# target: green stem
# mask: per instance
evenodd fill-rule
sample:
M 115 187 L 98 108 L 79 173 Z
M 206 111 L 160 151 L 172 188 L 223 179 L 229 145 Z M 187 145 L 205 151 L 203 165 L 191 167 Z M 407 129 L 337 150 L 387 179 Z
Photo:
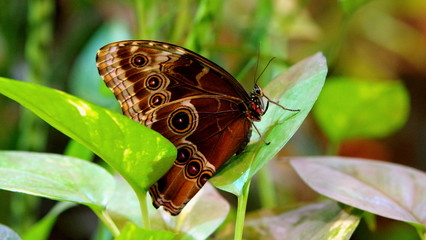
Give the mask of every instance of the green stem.
M 113 236 L 115 237 L 119 236 L 120 232 L 118 228 L 114 222 L 111 218 L 107 211 L 100 211 L 100 213 L 97 209 L 93 209 L 92 207 L 93 213 L 94 211 L 99 218 L 110 231 Z
M 144 39 L 144 35 L 145 37 L 147 35 L 146 28 L 141 24 L 146 18 L 144 10 L 147 7 L 144 4 L 144 0 L 135 0 L 135 7 L 137 26 L 137 30 L 136 34 L 135 34 L 138 39 Z
M 190 14 L 188 10 L 190 9 L 190 1 L 188 0 L 180 0 L 178 7 L 177 15 L 175 21 L 174 27 L 172 31 L 171 38 L 172 42 L 182 42 L 185 32 L 186 27 L 191 20 L 190 18 Z
M 243 235 L 243 230 L 246 210 L 248 197 L 251 180 L 250 178 L 244 185 L 240 196 L 238 196 L 238 203 L 236 219 L 236 225 L 235 229 L 234 240 L 241 240 Z
M 149 215 L 146 196 L 147 196 L 147 193 L 145 192 L 139 193 L 141 192 L 138 192 L 136 193 L 139 201 L 141 211 L 142 221 L 142 225 L 144 229 L 151 229 L 151 227 Z
M 363 217 L 366 223 L 369 230 L 373 232 L 376 231 L 377 227 L 376 218 L 374 214 L 369 212 L 364 212 Z
M 277 206 L 276 199 L 277 199 L 274 185 L 271 173 L 270 172 L 269 165 L 267 164 L 259 171 L 257 175 L 259 190 L 260 201 L 262 208 L 266 208 L 268 209 L 273 208 Z

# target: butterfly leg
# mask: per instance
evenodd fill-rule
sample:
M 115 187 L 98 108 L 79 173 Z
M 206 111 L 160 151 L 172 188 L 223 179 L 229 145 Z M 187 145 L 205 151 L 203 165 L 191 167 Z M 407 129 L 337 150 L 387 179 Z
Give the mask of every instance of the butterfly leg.
M 267 145 L 271 144 L 269 143 L 271 142 L 266 142 L 266 140 L 265 140 L 260 132 L 256 126 L 252 123 L 252 125 L 256 131 L 259 135 L 262 141 Z
M 285 110 L 289 111 L 293 111 L 297 112 L 301 110 L 299 109 L 290 109 L 283 106 L 277 102 L 272 100 L 265 95 L 262 95 L 268 100 L 268 104 L 266 108 L 267 109 L 269 105 L 269 101 L 270 102 L 280 107 Z M 266 110 L 265 111 L 266 113 Z

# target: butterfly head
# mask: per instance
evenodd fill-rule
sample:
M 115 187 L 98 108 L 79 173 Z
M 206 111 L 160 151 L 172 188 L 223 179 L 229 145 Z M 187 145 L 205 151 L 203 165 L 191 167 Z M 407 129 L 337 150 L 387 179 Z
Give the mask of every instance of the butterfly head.
M 263 116 L 266 110 L 264 104 L 263 99 L 264 95 L 262 90 L 256 83 L 253 89 L 253 90 L 250 94 L 250 105 L 249 110 L 247 113 L 247 117 L 251 119 L 253 121 L 260 121 L 261 117 L 262 116 Z

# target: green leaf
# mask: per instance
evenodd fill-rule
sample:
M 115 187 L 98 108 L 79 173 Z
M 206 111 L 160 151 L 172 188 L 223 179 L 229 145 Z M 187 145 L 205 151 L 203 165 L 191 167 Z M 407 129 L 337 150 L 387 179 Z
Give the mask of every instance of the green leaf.
M 142 240 L 140 239 L 149 240 L 168 240 L 175 239 L 176 235 L 176 234 L 169 232 L 165 231 L 153 230 L 149 230 L 140 228 L 135 225 L 131 224 L 129 224 L 124 227 L 119 236 L 114 239 L 117 240 Z
M 57 200 L 64 200 L 84 204 L 97 209 L 103 209 L 111 197 L 115 187 L 113 178 L 107 171 L 93 163 L 78 159 L 61 155 L 25 152 L 0 151 L 0 188 L 6 190 L 25 193 Z
M 142 194 L 170 168 L 176 156 L 176 150 L 173 144 L 156 132 L 122 115 L 89 103 L 83 100 L 63 92 L 38 85 L 0 78 L 0 92 L 18 102 L 32 111 L 51 125 L 60 131 L 81 143 L 99 156 L 120 173 L 132 186 L 134 190 Z
M 94 156 L 93 152 L 86 148 L 85 146 L 78 142 L 72 139 L 68 142 L 68 143 L 65 150 L 64 151 L 64 155 L 73 157 L 85 160 L 92 160 Z
M 354 208 L 329 200 L 324 201 L 303 206 L 298 208 L 282 211 L 273 210 L 254 213 L 248 215 L 245 226 L 244 239 L 281 239 L 302 240 L 306 239 L 317 240 L 339 240 L 350 239 L 350 237 L 358 225 L 363 212 Z
M 345 13 L 349 15 L 350 14 L 354 13 L 357 9 L 369 2 L 372 0 L 338 0 L 338 3 L 339 1 L 341 7 Z
M 290 163 L 302 179 L 313 189 L 319 193 L 328 197 L 360 209 L 389 218 L 422 225 L 426 227 L 426 183 L 426 174 L 421 171 L 401 165 L 391 163 L 369 160 L 352 158 L 336 157 L 315 157 L 310 158 L 294 158 L 290 160 Z
M 294 134 L 300 126 L 310 111 L 318 96 L 324 83 L 327 72 L 326 61 L 322 54 L 317 54 L 298 63 L 292 67 L 285 73 L 279 76 L 270 83 L 264 90 L 265 94 L 270 98 L 274 100 L 279 99 L 280 104 L 291 109 L 301 109 L 297 112 L 284 110 L 271 103 L 267 112 L 260 123 L 255 123 L 263 136 L 271 144 L 267 145 L 259 139 L 257 133 L 253 131 L 252 142 L 241 155 L 235 156 L 211 180 L 214 185 L 221 189 L 232 193 L 239 196 L 243 186 L 253 175 L 278 153 Z
M 23 235 L 23 239 L 26 240 L 41 240 L 48 239 L 50 233 L 52 228 L 55 223 L 58 216 L 60 214 L 71 207 L 75 206 L 75 204 L 67 202 L 60 202 L 54 206 L 45 217 L 44 217 L 34 225 Z
M 379 81 L 341 77 L 328 80 L 320 96 L 314 109 L 314 115 L 321 128 L 332 142 L 338 143 L 344 140 L 358 138 L 375 138 L 386 137 L 398 130 L 406 123 L 409 112 L 409 98 L 408 93 L 402 82 L 386 80 Z

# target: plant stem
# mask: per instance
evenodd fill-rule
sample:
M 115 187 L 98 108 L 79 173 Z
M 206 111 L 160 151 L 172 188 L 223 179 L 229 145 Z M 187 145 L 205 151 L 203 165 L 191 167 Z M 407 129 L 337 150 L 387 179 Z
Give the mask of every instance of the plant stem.
M 363 217 L 369 230 L 373 232 L 376 231 L 377 227 L 376 219 L 375 215 L 369 212 L 365 212 L 363 215 Z
M 99 212 L 98 210 L 92 208 L 92 209 L 97 215 L 108 229 L 110 230 L 111 234 L 115 237 L 119 236 L 120 232 L 118 228 L 114 222 L 111 218 L 107 211 L 103 211 Z
M 241 240 L 243 235 L 243 231 L 245 216 L 249 191 L 251 180 L 250 178 L 244 185 L 240 196 L 238 196 L 238 204 L 237 209 L 236 224 L 235 229 L 234 240 Z
M 171 40 L 174 42 L 182 42 L 182 40 L 185 35 L 185 28 L 191 20 L 190 18 L 190 14 L 188 10 L 190 9 L 190 1 L 188 0 L 180 0 L 178 6 L 176 6 L 180 9 L 177 11 L 177 15 L 175 21 L 175 26 L 172 31 L 171 36 Z
M 147 193 L 145 192 L 140 193 L 140 192 L 135 193 L 137 194 L 140 206 L 142 219 L 142 225 L 144 229 L 151 229 L 150 221 L 149 216 L 147 202 L 147 198 L 146 200 Z
M 276 197 L 274 185 L 268 164 L 266 164 L 258 173 L 257 175 L 259 191 L 260 201 L 262 208 L 267 208 L 269 209 L 274 207 L 277 205 L 276 201 Z
M 135 3 L 135 9 L 137 25 L 137 30 L 136 34 L 135 34 L 138 39 L 144 39 L 144 35 L 145 37 L 147 34 L 146 28 L 141 24 L 146 18 L 144 9 L 146 8 L 146 3 L 144 6 L 144 0 L 136 0 Z

